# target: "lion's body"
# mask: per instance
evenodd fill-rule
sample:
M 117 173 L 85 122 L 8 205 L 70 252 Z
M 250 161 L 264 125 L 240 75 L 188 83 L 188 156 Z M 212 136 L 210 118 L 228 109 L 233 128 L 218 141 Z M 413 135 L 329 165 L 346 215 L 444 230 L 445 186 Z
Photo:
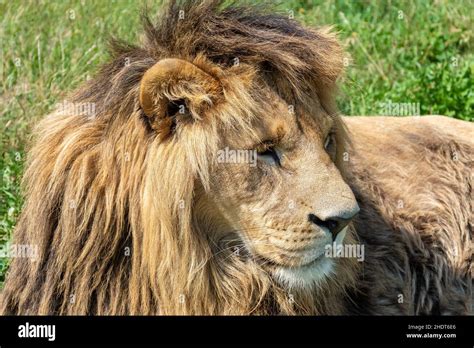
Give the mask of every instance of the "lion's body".
M 36 259 L 13 258 L 0 302 L 0 313 L 8 314 L 334 314 L 356 313 L 393 314 L 466 313 L 471 299 L 470 242 L 472 235 L 472 125 L 443 119 L 394 119 L 345 118 L 352 142 L 345 181 L 338 169 L 344 143 L 339 117 L 335 113 L 332 90 L 342 67 L 342 54 L 335 37 L 326 30 L 306 29 L 287 19 L 240 8 L 221 11 L 216 0 L 199 5 L 191 1 L 184 5 L 185 20 L 177 19 L 181 4 L 172 5 L 158 28 L 145 21 L 146 37 L 143 47 L 116 45 L 112 60 L 98 76 L 71 97 L 73 103 L 95 103 L 97 116 L 50 114 L 37 126 L 24 178 L 26 201 L 14 235 L 14 243 L 39 247 Z M 356 204 L 349 184 L 362 209 L 352 228 L 344 229 L 347 244 L 358 240 L 368 248 L 362 265 L 347 257 L 321 266 L 319 273 L 293 258 L 294 266 L 279 269 L 288 288 L 274 280 L 256 258 L 235 254 L 229 249 L 216 250 L 218 239 L 237 225 L 267 257 L 275 256 L 275 245 L 258 245 L 259 237 L 271 235 L 280 246 L 301 250 L 311 242 L 333 237 L 312 213 L 336 205 L 347 210 Z M 162 74 L 173 80 L 159 98 L 180 99 L 179 93 L 187 93 L 185 98 L 209 102 L 198 117 L 177 120 L 145 119 L 143 99 L 154 113 L 154 87 L 140 90 L 144 72 L 180 63 L 177 59 L 158 64 L 168 57 L 184 58 L 194 80 L 184 88 L 176 88 L 184 80 L 178 76 Z M 231 141 L 245 149 L 256 130 L 248 126 L 258 118 L 261 130 L 272 129 L 288 143 L 282 162 L 285 168 L 258 162 L 257 168 L 228 166 L 224 175 L 213 165 L 211 155 Z M 323 144 L 330 127 L 337 133 L 337 148 L 329 152 Z M 214 100 L 204 94 L 197 76 L 205 76 L 217 96 Z M 291 211 L 281 202 L 297 197 L 302 210 Z M 241 66 L 232 66 L 236 55 L 241 59 Z M 152 93 L 139 100 L 139 92 Z M 227 209 L 231 203 L 239 209 Z M 161 137 L 155 136 L 166 127 Z
M 350 160 L 351 184 L 362 210 L 355 222 L 359 238 L 367 245 L 364 274 L 367 279 L 362 290 L 366 294 L 358 298 L 359 310 L 366 313 L 385 314 L 463 314 L 471 312 L 472 298 L 471 268 L 473 222 L 473 161 L 472 157 L 474 125 L 444 117 L 432 116 L 417 117 L 345 117 L 354 145 L 354 157 Z

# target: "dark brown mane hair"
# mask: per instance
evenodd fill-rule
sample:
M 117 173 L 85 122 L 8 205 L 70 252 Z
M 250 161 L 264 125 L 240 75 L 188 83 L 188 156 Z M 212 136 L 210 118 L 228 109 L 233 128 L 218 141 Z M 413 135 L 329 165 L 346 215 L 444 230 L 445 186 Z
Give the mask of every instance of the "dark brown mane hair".
M 340 313 L 343 302 L 336 300 L 352 277 L 350 265 L 343 265 L 339 276 L 320 289 L 319 295 L 295 291 L 295 303 L 287 302 L 287 293 L 270 282 L 256 265 L 247 265 L 231 258 L 215 259 L 207 242 L 192 224 L 192 203 L 195 178 L 207 178 L 204 173 L 210 152 L 205 147 L 218 137 L 208 134 L 204 145 L 192 153 L 200 154 L 190 161 L 183 149 L 187 144 L 170 148 L 157 145 L 142 113 L 138 100 L 139 86 L 144 73 L 162 58 L 178 58 L 191 61 L 200 57 L 224 69 L 239 62 L 251 67 L 290 104 L 319 105 L 330 115 L 335 115 L 333 96 L 335 82 L 342 70 L 342 49 L 328 29 L 306 28 L 282 15 L 272 14 L 263 7 L 223 5 L 223 1 L 171 1 L 164 8 L 156 23 L 143 15 L 144 36 L 140 45 L 135 46 L 116 40 L 112 42 L 111 59 L 94 78 L 71 95 L 70 102 L 95 104 L 95 113 L 92 118 L 86 115 L 53 113 L 41 121 L 34 131 L 35 139 L 29 154 L 24 180 L 26 201 L 14 234 L 16 243 L 38 246 L 39 254 L 36 259 L 17 258 L 12 261 L 0 304 L 0 312 L 7 314 L 130 314 L 303 313 L 307 314 Z M 228 90 L 233 117 L 245 108 L 250 109 L 258 96 L 238 85 L 230 85 Z M 179 200 L 186 202 L 184 210 L 177 210 Z
M 103 67 L 99 75 L 77 95 L 77 99 L 94 101 L 106 111 L 112 105 L 122 105 L 122 99 L 133 87 L 138 85 L 144 72 L 161 58 L 177 57 L 191 60 L 199 54 L 203 54 L 209 61 L 222 66 L 236 65 L 236 60 L 257 67 L 262 74 L 276 83 L 291 101 L 295 102 L 306 97 L 313 97 L 314 92 L 322 94 L 321 100 L 331 111 L 335 111 L 330 103 L 332 99 L 334 83 L 343 70 L 343 51 L 334 34 L 327 28 L 317 30 L 303 27 L 296 21 L 275 13 L 263 5 L 245 6 L 227 2 L 225 7 L 222 0 L 198 1 L 168 1 L 155 24 L 144 10 L 142 17 L 144 32 L 143 45 L 135 46 L 119 40 L 112 40 L 110 45 L 112 61 Z

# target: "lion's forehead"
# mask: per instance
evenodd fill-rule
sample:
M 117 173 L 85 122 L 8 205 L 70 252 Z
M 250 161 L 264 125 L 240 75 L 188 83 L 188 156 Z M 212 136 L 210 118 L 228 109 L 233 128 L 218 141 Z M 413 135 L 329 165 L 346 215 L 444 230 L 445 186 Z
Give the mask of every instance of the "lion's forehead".
M 276 93 L 270 90 L 262 91 L 263 98 L 257 98 L 263 100 L 257 108 L 258 112 L 252 124 L 252 131 L 261 141 L 270 140 L 283 141 L 290 147 L 303 136 L 310 140 L 314 140 L 319 139 L 329 133 L 333 128 L 335 123 L 333 117 L 327 114 L 317 103 L 311 108 L 304 108 L 299 105 L 294 105 L 289 103 Z M 255 143 L 255 138 L 250 136 L 246 137 L 245 132 L 232 135 L 227 134 L 223 134 L 228 145 L 237 148 L 251 148 Z

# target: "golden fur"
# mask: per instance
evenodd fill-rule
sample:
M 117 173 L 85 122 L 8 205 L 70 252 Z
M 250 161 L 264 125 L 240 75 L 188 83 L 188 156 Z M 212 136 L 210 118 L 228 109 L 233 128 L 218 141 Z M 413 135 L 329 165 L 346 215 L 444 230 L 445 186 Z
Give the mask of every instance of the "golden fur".
M 362 242 L 368 246 L 364 265 L 365 281 L 359 283 L 363 296 L 355 297 L 360 312 L 372 314 L 451 315 L 472 313 L 472 281 L 473 277 L 472 256 L 472 240 L 474 228 L 473 175 L 474 124 L 440 116 L 422 116 L 418 117 L 348 117 L 344 119 L 352 134 L 353 148 L 348 170 L 351 174 L 348 179 L 360 205 L 361 212 L 355 221 L 355 227 Z
M 0 312 L 7 314 L 259 314 L 430 313 L 444 301 L 455 300 L 461 304 L 452 310 L 457 313 L 467 306 L 470 278 L 466 278 L 466 259 L 457 264 L 458 270 L 434 280 L 441 290 L 433 297 L 414 283 L 410 263 L 426 245 L 415 236 L 415 246 L 393 233 L 399 230 L 397 215 L 387 212 L 385 196 L 375 184 L 384 175 L 369 170 L 380 157 L 364 158 L 364 143 L 377 142 L 366 129 L 349 124 L 353 139 L 361 138 L 350 149 L 343 120 L 336 114 L 333 97 L 336 79 L 342 71 L 342 50 L 328 29 L 309 29 L 283 17 L 267 14 L 261 9 L 230 6 L 222 7 L 219 1 L 171 2 L 155 26 L 145 17 L 145 36 L 141 47 L 114 42 L 112 61 L 96 77 L 72 96 L 73 103 L 95 103 L 97 114 L 92 117 L 52 113 L 37 126 L 24 180 L 27 198 L 15 234 L 15 243 L 39 246 L 38 259 L 13 259 L 0 302 Z M 332 209 L 349 210 L 357 206 L 352 190 L 372 225 L 361 218 L 348 228 L 345 243 L 366 243 L 369 255 L 363 265 L 348 257 L 335 260 L 325 277 L 301 285 L 275 276 L 282 267 L 291 271 L 305 264 L 303 249 L 323 239 L 322 230 L 308 220 L 308 214 Z M 464 157 L 471 147 L 461 139 L 458 147 L 463 160 L 455 164 L 458 175 L 451 176 L 442 183 L 450 202 L 438 201 L 441 215 L 455 202 L 452 213 L 457 222 L 472 225 L 468 199 L 473 181 L 460 177 L 472 161 Z M 266 146 L 268 138 L 286 151 L 281 161 L 284 173 L 259 162 L 256 168 L 216 163 L 216 154 L 221 148 L 252 149 Z M 413 234 L 426 228 L 410 225 L 424 214 L 413 200 L 403 213 L 405 228 Z M 454 228 L 452 220 L 445 233 L 464 243 L 470 238 L 468 227 Z M 334 149 L 325 151 L 323 144 L 333 133 Z M 425 251 L 442 264 L 444 253 Z M 392 255 L 385 249 L 394 239 L 398 248 Z M 406 294 L 406 302 L 396 304 L 398 292 Z M 183 102 L 185 114 L 171 111 Z M 422 269 L 422 278 L 430 279 L 431 270 Z M 275 245 L 293 250 L 289 257 Z M 463 243 L 458 257 L 466 257 L 466 247 Z M 349 153 L 351 158 L 345 171 L 344 155 Z M 286 209 L 290 201 L 296 204 L 296 210 Z M 433 173 L 443 166 L 427 167 Z M 451 136 L 440 136 L 438 145 Z M 184 11 L 184 19 L 179 19 L 179 10 Z M 390 144 L 390 137 L 378 140 Z

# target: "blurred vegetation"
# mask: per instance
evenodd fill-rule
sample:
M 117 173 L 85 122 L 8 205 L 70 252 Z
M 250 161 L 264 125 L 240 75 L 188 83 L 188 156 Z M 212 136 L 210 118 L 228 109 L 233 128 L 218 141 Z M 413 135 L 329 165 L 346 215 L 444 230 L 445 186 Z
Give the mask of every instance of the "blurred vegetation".
M 474 2 L 470 0 L 434 1 L 291 0 L 281 1 L 277 11 L 313 26 L 333 25 L 351 57 L 348 61 L 347 72 L 341 83 L 341 94 L 338 101 L 341 111 L 348 115 L 380 115 L 380 103 L 419 103 L 421 114 L 442 114 L 471 121 L 474 102 L 474 85 L 473 24 Z M 99 65 L 107 59 L 106 43 L 111 34 L 136 43 L 140 32 L 139 15 L 142 3 L 131 0 L 42 1 L 0 0 L 0 107 L 2 135 L 0 145 L 0 245 L 9 240 L 23 202 L 19 187 L 30 128 L 71 90 L 94 73 Z M 0 257 L 0 284 L 9 260 Z M 156 11 L 159 5 L 149 5 L 150 11 Z

